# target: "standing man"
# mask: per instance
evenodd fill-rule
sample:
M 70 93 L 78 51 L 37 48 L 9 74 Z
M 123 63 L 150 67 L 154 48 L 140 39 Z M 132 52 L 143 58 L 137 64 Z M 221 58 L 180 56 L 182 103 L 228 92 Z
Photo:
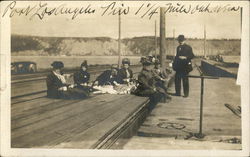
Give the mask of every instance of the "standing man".
M 177 48 L 177 53 L 174 59 L 173 65 L 173 69 L 176 71 L 175 78 L 175 91 L 176 91 L 175 95 L 177 96 L 181 96 L 181 81 L 182 79 L 184 93 L 184 97 L 188 97 L 189 95 L 189 81 L 187 76 L 190 71 L 191 71 L 190 66 L 192 66 L 191 61 L 194 57 L 194 55 L 191 46 L 190 46 L 185 43 L 185 39 L 184 35 L 179 35 L 178 38 L 179 45 Z

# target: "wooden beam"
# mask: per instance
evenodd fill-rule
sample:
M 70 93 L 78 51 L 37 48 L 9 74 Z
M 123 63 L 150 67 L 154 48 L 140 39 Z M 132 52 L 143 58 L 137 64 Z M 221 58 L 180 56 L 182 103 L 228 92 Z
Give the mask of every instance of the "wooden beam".
M 160 9 L 160 62 L 162 67 L 165 67 L 166 55 L 166 49 L 165 34 L 165 9 L 166 8 L 162 7 Z
M 155 19 L 155 57 L 157 57 L 157 23 Z
M 175 56 L 175 29 L 173 29 L 173 56 Z
M 121 66 L 121 16 L 119 13 L 118 18 L 118 25 L 119 29 L 118 34 L 118 68 L 122 67 Z
M 204 25 L 204 56 L 206 59 L 206 25 Z

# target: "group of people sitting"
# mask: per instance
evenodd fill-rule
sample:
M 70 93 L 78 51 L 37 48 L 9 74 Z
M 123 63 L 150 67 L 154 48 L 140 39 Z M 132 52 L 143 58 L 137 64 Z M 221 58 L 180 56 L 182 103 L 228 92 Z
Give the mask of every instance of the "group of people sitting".
M 167 69 L 161 68 L 159 60 L 158 60 L 151 56 L 146 57 L 142 57 L 141 62 L 143 67 L 141 71 L 138 76 L 138 79 L 134 79 L 133 72 L 130 67 L 130 61 L 127 57 L 122 60 L 122 68 L 120 69 L 115 65 L 111 65 L 111 69 L 107 70 L 102 73 L 92 82 L 90 82 L 90 74 L 88 71 L 88 65 L 86 60 L 80 65 L 80 70 L 74 73 L 73 77 L 74 83 L 69 85 L 66 80 L 66 75 L 62 71 L 64 64 L 60 61 L 56 61 L 51 64 L 53 68 L 51 72 L 47 77 L 47 96 L 51 98 L 72 99 L 80 99 L 89 97 L 90 92 L 94 90 L 93 86 L 103 86 L 107 85 L 111 86 L 128 85 L 132 83 L 136 85 L 136 89 L 133 90 L 132 93 L 139 96 L 145 96 L 149 97 L 152 104 L 155 104 L 160 101 L 166 101 L 172 98 L 167 94 L 168 74 Z

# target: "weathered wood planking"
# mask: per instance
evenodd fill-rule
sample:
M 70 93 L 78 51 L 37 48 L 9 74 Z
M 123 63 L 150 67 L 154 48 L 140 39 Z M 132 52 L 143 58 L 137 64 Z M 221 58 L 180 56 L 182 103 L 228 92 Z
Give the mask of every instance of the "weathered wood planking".
M 37 99 L 43 98 L 47 96 L 47 92 L 42 92 L 40 93 L 34 94 L 22 97 L 12 98 L 11 101 L 11 105 L 15 105 L 19 103 L 25 103 L 23 102 L 33 101 Z
M 139 97 L 132 95 L 114 95 L 105 94 L 101 95 L 98 95 L 88 99 L 82 100 L 64 100 L 52 103 L 48 105 L 42 105 L 38 107 L 35 105 L 30 104 L 30 110 L 25 110 L 21 111 L 17 114 L 14 114 L 18 110 L 13 110 L 12 127 L 12 131 L 11 133 L 12 139 L 11 143 L 13 147 L 23 147 L 21 148 L 30 147 L 63 147 L 63 143 L 73 143 L 70 145 L 75 148 L 74 140 L 80 140 L 81 143 L 87 143 L 85 145 L 81 144 L 80 148 L 88 148 L 96 142 L 110 130 L 127 116 L 129 116 L 134 109 L 146 102 L 147 98 Z M 93 141 L 85 140 L 83 139 L 93 139 Z M 69 148 L 70 146 L 64 146 Z
M 44 80 L 39 80 L 37 81 L 32 81 L 19 83 L 11 84 L 11 97 L 15 97 L 18 96 L 32 93 L 40 91 L 47 90 L 47 88 L 46 81 Z
M 39 129 L 41 128 L 65 119 L 72 114 L 77 114 L 80 112 L 91 109 L 97 104 L 96 102 L 105 100 L 104 99 L 104 95 L 103 97 L 98 97 L 93 99 L 77 100 L 66 100 L 54 99 L 58 101 L 59 102 L 54 102 L 53 99 L 48 99 L 50 100 L 50 104 L 49 105 L 45 105 L 37 108 L 34 104 L 33 107 L 33 111 L 31 108 L 30 112 L 32 113 L 26 112 L 26 110 L 25 109 L 22 116 L 22 114 L 17 116 L 18 117 L 13 116 L 11 120 L 12 120 L 12 131 L 17 131 L 15 130 L 19 131 L 12 135 L 13 138 L 17 137 L 21 135 L 27 134 L 31 131 L 34 131 L 34 129 Z M 77 103 L 77 102 L 81 102 L 82 103 Z M 92 103 L 89 102 L 92 101 Z M 31 124 L 29 125 L 26 124 Z

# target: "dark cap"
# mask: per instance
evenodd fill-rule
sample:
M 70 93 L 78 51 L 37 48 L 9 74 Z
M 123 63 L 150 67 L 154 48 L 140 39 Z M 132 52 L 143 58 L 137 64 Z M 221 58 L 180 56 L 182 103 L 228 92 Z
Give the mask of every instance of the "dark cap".
M 83 67 L 88 67 L 87 60 L 84 60 L 81 65 L 81 67 L 85 66 Z
M 184 35 L 179 35 L 177 39 L 178 41 L 182 41 L 186 40 Z
M 154 64 L 154 58 L 149 56 L 145 57 L 141 57 L 141 61 L 139 61 L 143 64 L 141 65 L 150 65 Z
M 130 60 L 127 58 L 123 58 L 122 60 L 122 64 L 126 64 L 130 65 Z
M 59 61 L 55 61 L 50 65 L 54 68 L 55 68 L 59 69 L 64 67 L 64 66 L 63 62 Z

